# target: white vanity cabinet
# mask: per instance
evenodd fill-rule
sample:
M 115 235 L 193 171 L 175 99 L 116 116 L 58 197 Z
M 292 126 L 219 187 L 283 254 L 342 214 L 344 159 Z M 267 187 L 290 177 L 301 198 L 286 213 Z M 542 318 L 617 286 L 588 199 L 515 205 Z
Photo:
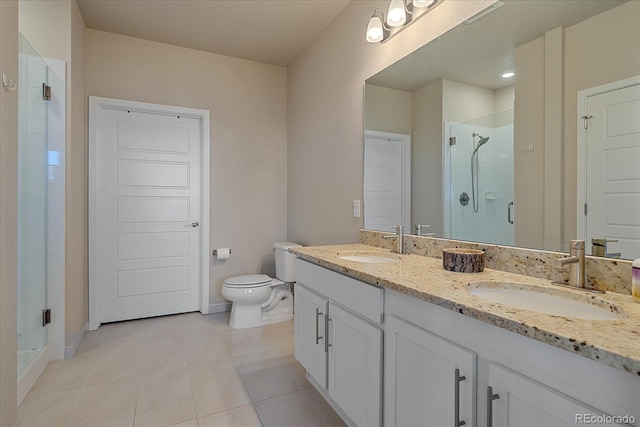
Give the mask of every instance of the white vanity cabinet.
M 326 324 L 328 305 L 328 300 L 297 284 L 295 288 L 294 311 L 294 348 L 295 356 L 313 379 L 323 388 L 327 388 L 327 363 Z
M 627 421 L 613 419 L 601 425 L 629 425 L 640 426 L 640 377 L 502 329 L 427 302 L 390 290 L 385 291 L 385 397 L 384 414 L 385 426 L 439 426 L 458 425 L 456 415 L 468 426 L 489 427 L 529 427 L 595 424 L 598 416 L 627 416 Z M 460 383 L 458 392 L 454 391 L 455 378 L 451 371 L 457 367 L 466 378 Z M 459 395 L 459 412 L 451 405 Z
M 578 425 L 583 424 L 622 426 L 622 418 L 618 424 L 613 420 L 606 422 L 598 422 L 597 417 L 603 416 L 603 412 L 599 411 L 533 380 L 498 364 L 491 363 L 489 367 L 488 384 L 484 398 L 487 408 L 486 427 L 506 427 L 510 425 L 526 427 Z
M 295 355 L 321 393 L 356 426 L 382 426 L 382 370 L 383 338 L 382 325 L 383 303 L 383 290 L 301 260 L 296 260 L 296 274 L 294 320 Z
M 384 425 L 389 427 L 402 426 L 474 426 L 476 374 L 476 354 L 469 350 L 394 316 L 387 316 L 385 323 L 385 390 Z

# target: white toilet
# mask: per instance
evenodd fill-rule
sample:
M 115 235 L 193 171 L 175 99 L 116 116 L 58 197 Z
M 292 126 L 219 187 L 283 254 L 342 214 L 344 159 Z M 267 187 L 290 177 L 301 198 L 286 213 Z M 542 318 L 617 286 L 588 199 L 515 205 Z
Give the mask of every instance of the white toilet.
M 260 274 L 237 276 L 225 280 L 222 289 L 222 296 L 233 303 L 230 317 L 229 326 L 234 329 L 240 329 L 256 327 L 291 320 L 293 316 L 293 297 L 291 291 L 291 284 L 295 281 L 294 270 L 295 255 L 288 252 L 289 248 L 302 246 L 297 244 L 288 242 L 279 242 L 274 244 L 276 271 L 277 278 L 273 279 L 266 275 Z

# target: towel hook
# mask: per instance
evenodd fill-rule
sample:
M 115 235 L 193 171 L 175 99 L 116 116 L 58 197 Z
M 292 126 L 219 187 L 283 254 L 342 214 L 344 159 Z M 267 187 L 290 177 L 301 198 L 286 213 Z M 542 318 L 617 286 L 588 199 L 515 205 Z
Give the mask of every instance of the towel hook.
M 3 72 L 2 77 L 2 84 L 6 92 L 7 91 L 15 91 L 17 88 L 17 84 L 13 82 L 13 80 L 7 78 L 7 77 Z

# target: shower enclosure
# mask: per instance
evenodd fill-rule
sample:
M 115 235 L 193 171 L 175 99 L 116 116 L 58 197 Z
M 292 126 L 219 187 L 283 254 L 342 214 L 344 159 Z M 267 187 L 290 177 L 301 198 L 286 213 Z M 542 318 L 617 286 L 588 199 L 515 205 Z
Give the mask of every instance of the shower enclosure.
M 19 106 L 17 237 L 18 258 L 17 307 L 17 337 L 18 345 L 17 370 L 19 402 L 35 381 L 50 359 L 51 343 L 56 344 L 63 321 L 61 309 L 53 313 L 57 330 L 52 341 L 49 308 L 60 305 L 63 301 L 52 302 L 52 296 L 58 296 L 64 285 L 64 191 L 65 95 L 64 84 L 51 68 L 37 53 L 21 34 L 19 40 L 19 79 L 18 84 Z M 64 63 L 53 60 L 50 65 L 61 64 L 64 73 Z
M 514 176 L 513 163 L 513 110 L 512 110 L 462 123 L 445 123 L 444 162 L 445 237 L 455 239 L 507 245 L 514 245 L 513 216 L 513 180 Z

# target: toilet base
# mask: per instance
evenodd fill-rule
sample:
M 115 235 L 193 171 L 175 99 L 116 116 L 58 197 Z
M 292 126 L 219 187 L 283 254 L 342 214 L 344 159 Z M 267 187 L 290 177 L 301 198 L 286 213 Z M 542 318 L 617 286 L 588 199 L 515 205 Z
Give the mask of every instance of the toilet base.
M 260 304 L 243 305 L 233 302 L 231 312 L 229 323 L 229 327 L 233 329 L 243 329 L 263 326 L 293 320 L 293 296 L 290 291 L 285 291 L 282 298 L 272 310 L 264 310 Z

